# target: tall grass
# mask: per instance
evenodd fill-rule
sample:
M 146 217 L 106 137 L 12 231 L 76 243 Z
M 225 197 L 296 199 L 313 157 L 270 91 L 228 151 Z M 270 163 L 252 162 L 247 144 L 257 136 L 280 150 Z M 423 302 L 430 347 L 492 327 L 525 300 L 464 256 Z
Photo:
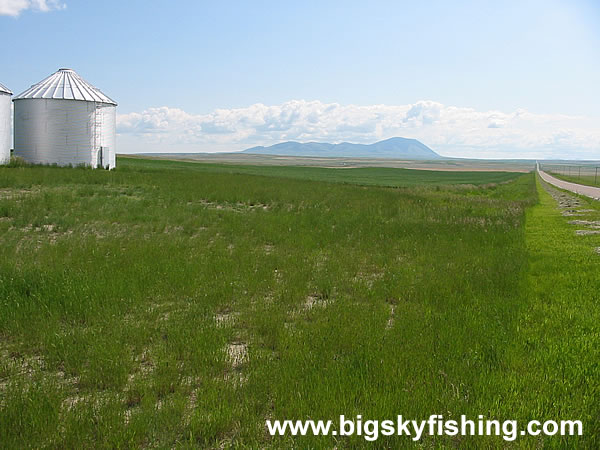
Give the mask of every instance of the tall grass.
M 270 438 L 265 431 L 265 419 L 336 419 L 340 414 L 385 419 L 401 414 L 418 419 L 437 413 L 445 416 L 493 414 L 505 419 L 537 413 L 532 395 L 514 395 L 541 379 L 530 375 L 524 385 L 516 375 L 529 361 L 523 350 L 523 322 L 533 305 L 524 211 L 538 199 L 533 174 L 502 178 L 509 183 L 489 185 L 495 175 L 478 174 L 479 186 L 450 186 L 447 173 L 421 173 L 393 172 L 397 188 L 365 186 L 362 171 L 340 184 L 273 176 L 231 173 L 229 168 L 195 164 L 129 161 L 113 172 L 38 167 L 0 169 L 0 232 L 3 257 L 0 261 L 0 442 L 7 447 L 243 446 L 256 447 L 351 447 L 365 445 L 361 437 Z M 593 391 L 573 389 L 563 409 L 544 408 L 543 413 L 591 417 Z M 428 437 L 421 444 L 430 446 L 487 444 L 488 440 Z M 408 438 L 382 437 L 375 445 L 382 447 L 411 446 Z M 542 404 L 566 399 L 546 388 Z M 560 369 L 543 360 L 540 367 L 557 377 Z M 533 341 L 544 331 L 535 324 L 530 337 Z M 594 375 L 590 360 L 581 364 Z

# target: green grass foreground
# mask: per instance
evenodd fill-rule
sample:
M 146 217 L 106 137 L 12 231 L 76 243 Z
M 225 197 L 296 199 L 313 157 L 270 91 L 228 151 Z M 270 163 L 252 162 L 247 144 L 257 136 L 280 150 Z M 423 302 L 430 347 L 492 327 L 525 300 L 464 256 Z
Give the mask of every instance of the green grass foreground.
M 583 419 L 585 435 L 576 438 L 520 437 L 512 445 L 497 437 L 425 437 L 419 444 L 426 447 L 598 447 L 600 324 L 597 236 L 578 237 L 532 175 L 409 171 L 395 170 L 234 167 L 189 163 L 122 159 L 114 172 L 36 167 L 0 168 L 0 446 L 9 448 L 228 447 L 362 447 L 368 444 L 362 437 L 269 437 L 265 419 L 337 419 L 340 414 L 382 420 L 403 416 L 420 420 L 439 413 L 447 420 L 464 414 L 504 420 Z M 373 447 L 414 447 L 409 438 L 379 436 Z M 371 186 L 379 181 L 395 188 Z

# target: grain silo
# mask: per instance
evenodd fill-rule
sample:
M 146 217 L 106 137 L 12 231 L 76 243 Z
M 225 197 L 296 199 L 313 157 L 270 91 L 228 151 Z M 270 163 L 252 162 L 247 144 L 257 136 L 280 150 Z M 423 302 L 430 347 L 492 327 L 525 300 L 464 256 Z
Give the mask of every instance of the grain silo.
M 117 103 L 82 78 L 72 69 L 60 69 L 55 73 L 13 98 L 14 106 L 14 154 L 32 163 L 67 165 L 86 165 L 98 168 L 114 168 L 116 164 L 115 152 L 116 136 L 116 109 Z
M 10 159 L 11 139 L 11 98 L 12 92 L 0 83 L 0 164 L 4 164 L 8 163 Z

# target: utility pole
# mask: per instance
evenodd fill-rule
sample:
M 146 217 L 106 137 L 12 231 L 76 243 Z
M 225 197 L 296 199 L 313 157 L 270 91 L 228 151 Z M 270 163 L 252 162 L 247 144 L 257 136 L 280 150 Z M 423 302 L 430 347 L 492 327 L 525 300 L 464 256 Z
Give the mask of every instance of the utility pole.
M 595 177 L 594 182 L 595 186 L 597 184 L 598 168 L 597 166 L 595 169 Z

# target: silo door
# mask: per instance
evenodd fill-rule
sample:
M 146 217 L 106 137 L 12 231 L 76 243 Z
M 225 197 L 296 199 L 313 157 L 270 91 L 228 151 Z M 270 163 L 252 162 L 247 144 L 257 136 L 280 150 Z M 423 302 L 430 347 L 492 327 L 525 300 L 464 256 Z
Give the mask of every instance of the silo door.
M 110 163 L 110 147 L 102 147 L 102 167 L 106 169 L 109 169 Z
M 101 146 L 98 151 L 98 167 L 101 168 L 105 168 L 108 163 L 107 158 L 108 160 L 108 149 L 107 147 L 103 147 Z

